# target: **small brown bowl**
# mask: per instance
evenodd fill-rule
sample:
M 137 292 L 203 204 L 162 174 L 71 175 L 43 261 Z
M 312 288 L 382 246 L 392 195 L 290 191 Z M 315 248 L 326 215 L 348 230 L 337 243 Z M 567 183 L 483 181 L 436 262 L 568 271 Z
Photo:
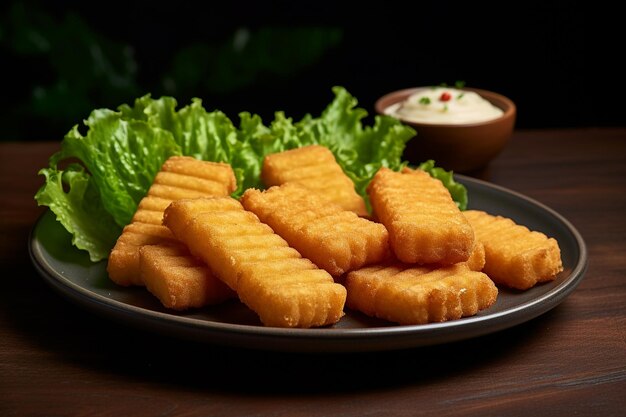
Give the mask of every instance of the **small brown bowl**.
M 516 106 L 510 99 L 494 92 L 471 88 L 463 89 L 475 92 L 503 111 L 502 115 L 495 119 L 483 122 L 460 124 L 438 124 L 418 123 L 400 119 L 405 124 L 410 126 L 416 130 L 417 135 L 408 142 L 404 152 L 404 159 L 413 164 L 418 164 L 429 159 L 433 159 L 437 166 L 460 173 L 470 173 L 483 169 L 494 158 L 500 153 L 507 143 L 513 131 L 516 117 Z M 385 95 L 376 101 L 375 108 L 377 113 L 383 115 L 389 106 L 403 101 L 416 92 L 431 87 L 420 87 L 400 90 Z

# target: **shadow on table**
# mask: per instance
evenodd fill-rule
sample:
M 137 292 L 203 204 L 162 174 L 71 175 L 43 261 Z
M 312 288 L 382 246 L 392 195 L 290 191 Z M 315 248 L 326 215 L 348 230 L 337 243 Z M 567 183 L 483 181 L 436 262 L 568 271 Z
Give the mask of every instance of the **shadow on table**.
M 546 329 L 564 307 L 559 307 L 530 322 L 490 335 L 455 343 L 405 350 L 365 353 L 319 354 L 283 353 L 214 346 L 195 342 L 189 342 L 136 329 L 102 318 L 69 303 L 48 288 L 34 272 L 19 283 L 14 281 L 8 294 L 27 293 L 30 297 L 5 299 L 2 308 L 11 311 L 34 311 L 29 315 L 6 314 L 7 324 L 23 335 L 28 343 L 39 344 L 41 349 L 54 354 L 53 360 L 66 361 L 85 369 L 91 369 L 106 375 L 118 374 L 131 383 L 155 383 L 183 387 L 195 390 L 217 391 L 251 395 L 292 394 L 322 394 L 391 388 L 411 384 L 424 384 L 472 372 L 492 365 L 516 361 L 519 347 L 539 343 Z

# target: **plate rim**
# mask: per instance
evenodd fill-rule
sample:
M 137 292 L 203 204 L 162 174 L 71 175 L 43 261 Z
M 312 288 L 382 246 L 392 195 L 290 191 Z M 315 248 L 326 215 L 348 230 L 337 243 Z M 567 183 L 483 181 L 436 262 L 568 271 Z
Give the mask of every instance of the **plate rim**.
M 226 323 L 174 315 L 137 306 L 103 296 L 70 281 L 48 264 L 36 235 L 36 231 L 45 215 L 54 215 L 49 209 L 42 213 L 30 230 L 28 245 L 30 259 L 37 271 L 50 286 L 72 301 L 101 315 L 130 322 L 155 331 L 210 343 L 250 348 L 249 342 L 264 339 L 264 343 L 252 347 L 257 350 L 264 349 L 270 350 L 311 352 L 374 351 L 401 349 L 452 342 L 472 338 L 510 328 L 532 319 L 556 307 L 577 287 L 584 276 L 588 265 L 587 246 L 581 234 L 572 223 L 559 213 L 543 203 L 516 191 L 487 181 L 458 174 L 454 174 L 456 180 L 463 184 L 471 183 L 475 186 L 511 195 L 537 207 L 560 222 L 574 239 L 578 248 L 579 256 L 568 277 L 558 285 L 533 299 L 498 312 L 439 323 L 356 328 L 319 328 L 307 329 L 270 327 L 232 323 Z M 376 338 L 387 336 L 388 346 L 382 346 Z M 310 345 L 311 341 L 323 342 L 326 349 Z M 194 331 L 201 331 L 205 338 L 189 335 Z M 346 342 L 360 342 L 357 346 L 347 347 Z

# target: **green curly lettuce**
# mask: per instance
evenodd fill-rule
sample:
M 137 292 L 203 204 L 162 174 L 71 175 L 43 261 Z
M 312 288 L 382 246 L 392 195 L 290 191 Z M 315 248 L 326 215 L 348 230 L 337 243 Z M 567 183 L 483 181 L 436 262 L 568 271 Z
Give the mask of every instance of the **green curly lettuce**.
M 55 168 L 44 168 L 39 173 L 45 176 L 45 184 L 38 192 L 35 197 L 39 205 L 48 206 L 56 215 L 57 219 L 72 236 L 72 242 L 76 247 L 88 251 L 92 261 L 97 261 L 107 257 L 108 253 L 115 243 L 122 229 L 115 221 L 113 217 L 104 207 L 97 187 L 89 174 L 85 172 L 83 166 L 76 164 L 71 164 L 64 170 L 59 170 Z
M 38 204 L 48 206 L 72 237 L 75 246 L 89 252 L 92 262 L 106 258 L 123 226 L 129 223 L 140 200 L 144 196 L 164 161 L 172 155 L 187 155 L 203 160 L 229 163 L 234 170 L 238 186 L 233 196 L 238 198 L 249 187 L 263 188 L 260 177 L 263 158 L 267 155 L 307 145 L 318 144 L 329 148 L 344 171 L 354 181 L 356 190 L 368 201 L 366 187 L 381 166 L 398 171 L 407 164 L 401 157 L 407 141 L 415 135 L 415 130 L 388 116 L 375 116 L 373 126 L 364 126 L 363 119 L 368 115 L 365 110 L 357 107 L 357 100 L 341 87 L 335 87 L 333 100 L 318 118 L 308 114 L 296 123 L 282 112 L 276 112 L 269 125 L 265 125 L 259 116 L 245 112 L 239 113 L 239 124 L 235 125 L 226 115 L 218 110 L 207 112 L 198 98 L 177 111 L 177 101 L 171 97 L 152 98 L 148 95 L 136 99 L 132 106 L 123 103 L 116 111 L 106 109 L 94 110 L 84 124 L 86 135 L 81 134 L 77 125 L 63 139 L 61 151 L 50 157 L 49 167 L 40 171 L 46 181 L 35 197 Z M 464 209 L 467 199 L 463 186 L 454 181 L 452 174 L 436 167 L 430 161 L 419 166 L 444 183 L 460 206 Z

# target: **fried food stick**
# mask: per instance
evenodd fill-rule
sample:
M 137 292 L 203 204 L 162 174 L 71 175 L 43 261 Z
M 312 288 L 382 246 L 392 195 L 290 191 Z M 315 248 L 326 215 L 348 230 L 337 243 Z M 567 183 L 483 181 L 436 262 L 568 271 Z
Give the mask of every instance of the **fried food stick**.
M 132 221 L 149 223 L 161 225 L 165 208 L 173 201 L 184 198 L 195 198 L 211 196 L 226 196 L 232 193 L 236 188 L 236 180 L 232 169 L 229 164 L 205 161 L 201 161 L 191 157 L 181 156 L 174 156 L 165 161 L 160 171 L 156 176 L 152 185 L 145 196 L 140 202 Z
M 182 198 L 192 198 L 216 195 L 228 195 L 236 189 L 236 181 L 232 169 L 229 164 L 201 161 L 191 157 L 175 156 L 166 160 L 145 197 L 141 200 L 130 224 L 125 227 L 110 254 L 107 269 L 110 279 L 120 285 L 126 286 L 135 285 L 143 285 L 140 270 L 139 250 L 143 246 L 161 243 L 166 244 L 174 244 L 176 240 L 169 230 L 162 225 L 163 211 L 172 201 Z
M 474 243 L 474 247 L 467 261 L 465 262 L 470 270 L 479 272 L 483 270 L 485 263 L 485 250 L 484 246 L 481 242 L 476 239 Z
M 167 245 L 161 244 L 144 246 L 139 250 L 140 258 L 140 268 L 141 278 L 149 291 L 158 298 L 165 307 L 176 310 L 182 310 L 220 303 L 230 298 L 236 297 L 235 293 L 221 281 L 213 276 L 205 264 L 197 258 L 191 255 L 188 249 L 182 243 Z
M 435 264 L 448 265 L 466 261 L 469 257 L 474 244 L 473 230 L 452 199 L 448 191 L 439 180 L 433 178 L 423 170 L 409 170 L 399 173 L 383 167 L 376 174 L 368 187 L 368 193 L 375 214 L 389 231 L 391 247 L 399 260 L 406 263 Z
M 262 222 L 267 224 L 293 247 L 318 266 L 336 277 L 346 272 L 369 264 L 381 262 L 390 256 L 387 230 L 383 225 L 360 217 L 354 213 L 334 204 L 327 203 L 322 197 L 296 183 L 287 183 L 281 186 L 275 186 L 263 192 L 255 189 L 248 189 L 241 198 L 244 208 L 256 214 Z
M 214 274 L 238 294 L 240 300 L 258 314 L 263 325 L 279 327 L 315 327 L 336 323 L 342 316 L 347 291 L 342 285 L 334 283 L 333 278 L 325 271 L 316 267 L 311 261 L 303 257 L 267 225 L 260 222 L 254 214 L 244 210 L 240 202 L 229 197 L 175 201 L 165 210 L 164 223 L 190 249 L 191 253 L 203 260 Z
M 296 182 L 304 186 L 313 192 L 321 194 L 325 198 L 346 209 L 352 211 L 361 216 L 367 216 L 368 214 L 363 198 L 355 191 L 353 182 L 344 172 L 329 149 L 318 145 L 312 145 L 268 155 L 264 159 L 262 169 L 261 178 L 265 186 L 269 187 L 291 182 Z
M 553 238 L 548 238 L 545 234 L 535 231 L 530 231 L 527 227 L 517 224 L 511 219 L 500 216 L 493 216 L 483 211 L 469 210 L 463 213 L 472 226 L 477 238 L 485 246 L 485 265 L 483 271 L 495 282 L 515 289 L 526 290 L 541 282 L 554 280 L 557 274 L 563 270 L 562 262 L 558 242 Z
M 385 265 L 372 266 L 348 273 L 345 282 L 348 293 L 346 304 L 351 309 L 360 311 L 367 315 L 406 325 L 448 321 L 474 315 L 479 311 L 487 308 L 495 303 L 498 291 L 494 283 L 484 273 L 471 271 L 465 263 L 439 268 L 410 266 L 405 264 L 394 263 Z
M 132 222 L 124 228 L 113 249 L 109 257 L 107 269 L 110 278 L 116 283 L 123 286 L 138 285 L 143 285 L 140 275 L 139 250 L 142 246 L 158 244 L 175 244 L 177 241 L 168 229 L 161 225 L 138 222 Z

